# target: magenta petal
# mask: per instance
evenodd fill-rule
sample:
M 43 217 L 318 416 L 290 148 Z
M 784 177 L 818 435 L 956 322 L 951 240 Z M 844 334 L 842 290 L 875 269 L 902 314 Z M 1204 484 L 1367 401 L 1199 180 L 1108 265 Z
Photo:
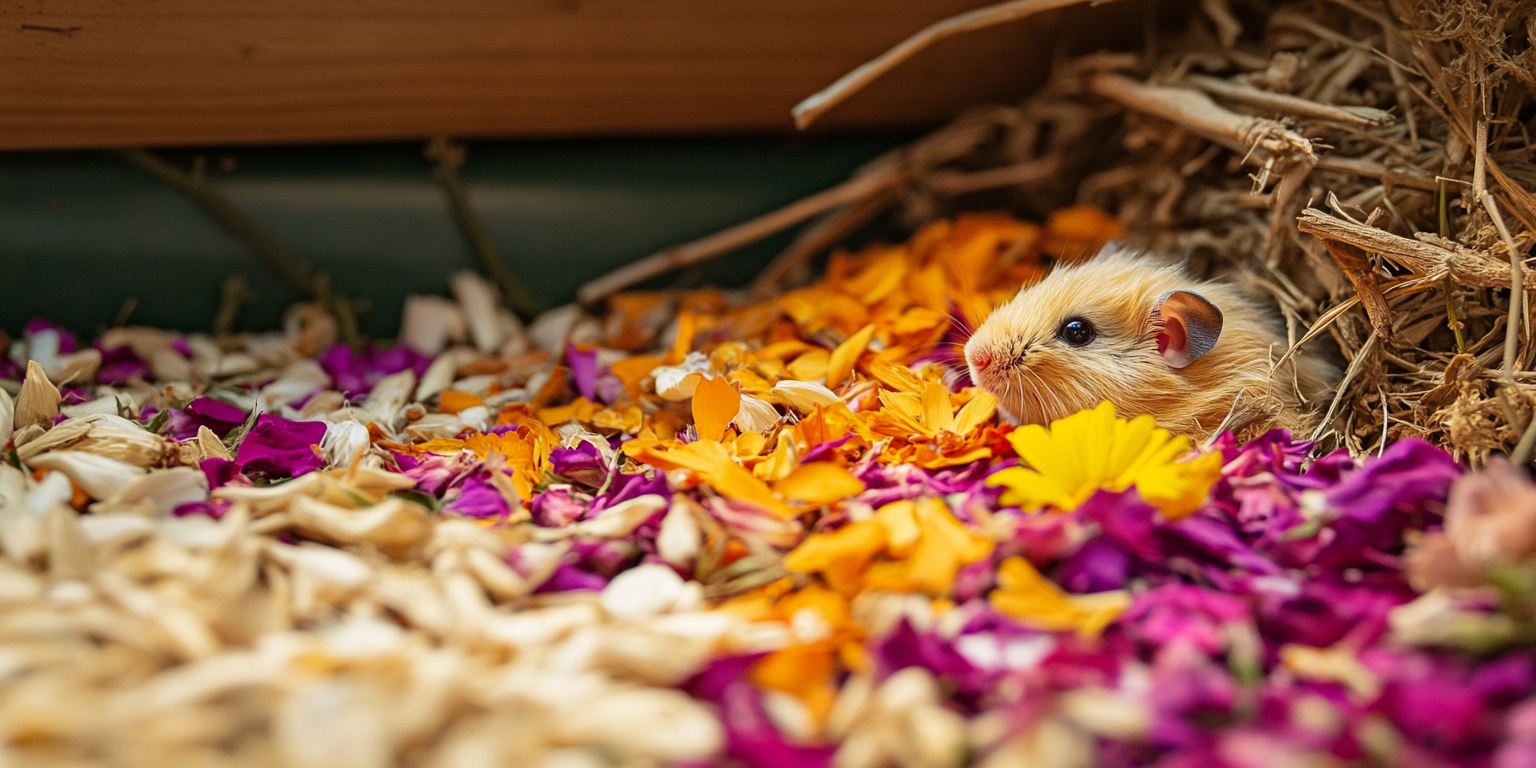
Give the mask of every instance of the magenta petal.
M 124 386 L 135 378 L 147 381 L 152 379 L 148 364 L 127 345 L 107 349 L 98 342 L 93 345 L 102 355 L 102 362 L 97 374 L 97 379 L 99 383 L 115 386 Z
M 580 394 L 589 401 L 597 401 L 597 382 L 598 376 L 597 353 L 596 348 L 583 351 L 579 351 L 574 345 L 567 345 L 567 363 L 571 370 L 573 380 Z
M 289 477 L 301 475 L 325 466 L 316 448 L 326 433 L 326 424 L 319 422 L 302 422 L 290 420 L 264 412 L 258 418 L 255 425 L 242 441 L 237 452 L 236 462 L 244 473 L 256 472 L 272 477 Z
M 475 518 L 502 518 L 509 514 L 510 510 L 503 496 L 488 480 L 480 477 L 468 477 L 460 488 L 458 496 L 443 506 L 444 512 Z

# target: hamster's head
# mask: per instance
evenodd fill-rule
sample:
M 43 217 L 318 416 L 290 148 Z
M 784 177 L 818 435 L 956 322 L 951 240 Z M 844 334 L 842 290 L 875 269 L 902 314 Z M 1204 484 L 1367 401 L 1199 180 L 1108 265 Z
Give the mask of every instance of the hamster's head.
M 1015 423 L 1046 423 L 1109 400 L 1126 414 L 1157 413 L 1159 401 L 1176 401 L 1192 384 L 1185 370 L 1216 346 L 1224 322 L 1221 310 L 1194 289 L 1195 283 L 1177 269 L 1121 251 L 1105 254 L 1081 264 L 1062 267 L 994 311 L 968 340 L 964 353 L 974 382 L 999 398 L 1001 410 Z

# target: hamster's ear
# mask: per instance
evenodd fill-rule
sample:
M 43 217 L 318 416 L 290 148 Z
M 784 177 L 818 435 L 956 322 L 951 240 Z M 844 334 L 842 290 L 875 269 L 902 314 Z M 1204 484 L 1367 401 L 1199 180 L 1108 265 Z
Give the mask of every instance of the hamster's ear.
M 1219 308 L 1198 294 L 1186 291 L 1171 291 L 1160 298 L 1154 309 L 1154 315 L 1161 327 L 1157 337 L 1157 350 L 1171 367 L 1184 368 L 1215 347 L 1223 326 L 1223 315 Z

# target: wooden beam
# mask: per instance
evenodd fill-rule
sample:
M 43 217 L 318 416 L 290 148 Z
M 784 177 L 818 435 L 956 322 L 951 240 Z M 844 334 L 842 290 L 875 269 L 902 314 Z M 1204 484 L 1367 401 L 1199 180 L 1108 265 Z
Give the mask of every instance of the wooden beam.
M 928 23 L 987 3 L 977 0 L 300 0 L 0 0 L 0 149 L 417 139 L 428 136 L 505 137 L 789 132 L 793 104 Z M 969 103 L 1018 98 L 1037 82 L 1058 37 L 1059 14 L 946 41 L 828 116 L 831 129 L 920 126 L 946 119 Z

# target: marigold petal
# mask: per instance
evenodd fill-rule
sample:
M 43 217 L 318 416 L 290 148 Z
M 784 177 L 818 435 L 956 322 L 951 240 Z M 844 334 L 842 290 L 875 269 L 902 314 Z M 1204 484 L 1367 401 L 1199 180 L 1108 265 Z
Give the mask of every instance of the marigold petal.
M 995 413 L 998 403 L 997 397 L 985 391 L 977 391 L 955 417 L 955 423 L 954 430 L 957 434 L 966 435 L 975 429 L 989 422 Z
M 725 430 L 736 417 L 741 405 L 741 396 L 732 383 L 723 376 L 703 379 L 695 389 L 692 401 L 692 408 L 696 429 L 701 440 L 719 441 L 724 438 Z
M 999 611 L 1034 627 L 1048 631 L 1075 630 L 1083 636 L 1094 636 L 1116 620 L 1130 604 L 1130 594 L 1122 590 L 1086 595 L 1069 595 L 1043 576 L 1025 558 L 1014 556 L 1004 561 L 997 571 L 998 587 L 989 597 L 989 602 Z
M 875 328 L 873 324 L 865 326 L 836 347 L 831 354 L 826 373 L 826 387 L 831 388 L 839 387 L 852 371 L 857 360 L 867 349 L 873 337 Z
M 789 374 L 798 380 L 808 382 L 826 377 L 829 370 L 831 358 L 830 353 L 823 349 L 814 349 L 795 358 L 787 367 Z
M 441 413 L 456 414 L 473 407 L 485 404 L 483 398 L 474 393 L 451 390 L 440 392 L 438 411 Z
M 926 383 L 921 398 L 923 423 L 931 432 L 954 431 L 955 423 L 949 390 L 943 383 L 931 380 Z
M 785 556 L 784 565 L 788 570 L 801 573 L 823 572 L 837 563 L 856 563 L 860 569 L 885 547 L 887 539 L 886 529 L 879 523 L 873 520 L 865 520 L 850 524 L 834 532 L 814 534 L 808 537 L 797 547 Z
M 904 558 L 909 556 L 915 548 L 921 534 L 916 518 L 916 504 L 909 499 L 888 503 L 878 510 L 874 518 L 887 529 L 888 553 L 892 558 Z
M 842 467 L 829 462 L 815 462 L 799 466 L 773 485 L 775 492 L 787 499 L 816 506 L 826 505 L 864 492 L 865 484 Z
M 662 364 L 662 358 L 653 356 L 635 356 L 616 361 L 610 367 L 610 372 L 625 385 L 626 389 L 633 393 L 641 392 L 641 382 Z
M 888 359 L 876 357 L 869 364 L 869 374 L 882 385 L 892 390 L 916 395 L 922 391 L 924 381 L 908 367 Z

